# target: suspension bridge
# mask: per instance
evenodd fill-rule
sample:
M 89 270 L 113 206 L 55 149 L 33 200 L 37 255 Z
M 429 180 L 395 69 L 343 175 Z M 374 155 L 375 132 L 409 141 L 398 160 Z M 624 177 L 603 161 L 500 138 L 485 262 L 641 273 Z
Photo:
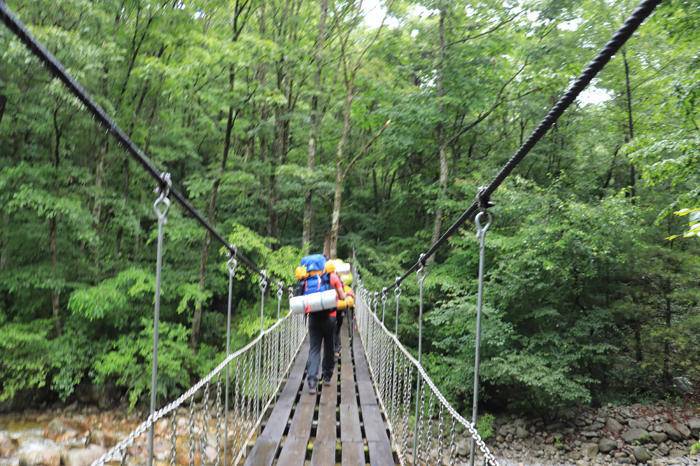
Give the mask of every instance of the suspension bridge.
M 158 195 L 153 206 L 158 222 L 150 416 L 92 465 L 118 464 L 261 465 L 324 465 L 457 464 L 456 445 L 459 438 L 466 436 L 471 442 L 469 463 L 499 464 L 475 428 L 478 413 L 480 316 L 483 296 L 484 242 L 490 223 L 490 197 L 662 0 L 643 0 L 616 33 L 564 93 L 514 155 L 489 184 L 480 189 L 473 203 L 418 259 L 416 263 L 380 291 L 366 289 L 355 259 L 356 305 L 342 330 L 342 350 L 330 384 L 324 384 L 317 395 L 303 391 L 308 342 L 305 316 L 282 311 L 285 292 L 291 298 L 293 289 L 281 280 L 275 280 L 227 240 L 171 183 L 170 175 L 159 170 L 42 44 L 38 42 L 7 6 L 0 0 L 0 17 L 5 25 L 84 106 L 86 111 L 158 182 Z M 178 398 L 157 409 L 158 345 L 161 279 L 164 232 L 172 199 L 176 202 L 229 251 L 226 359 Z M 469 219 L 476 223 L 480 249 L 473 408 L 471 422 L 460 415 L 445 398 L 422 366 L 423 287 L 427 260 Z M 257 275 L 260 291 L 260 333 L 242 349 L 231 353 L 230 342 L 233 279 L 240 264 Z M 416 272 L 419 288 L 418 346 L 416 355 L 399 341 L 397 328 L 389 329 L 383 324 L 389 292 L 393 290 L 397 323 L 402 283 Z M 277 323 L 265 329 L 263 311 L 268 290 L 276 286 Z

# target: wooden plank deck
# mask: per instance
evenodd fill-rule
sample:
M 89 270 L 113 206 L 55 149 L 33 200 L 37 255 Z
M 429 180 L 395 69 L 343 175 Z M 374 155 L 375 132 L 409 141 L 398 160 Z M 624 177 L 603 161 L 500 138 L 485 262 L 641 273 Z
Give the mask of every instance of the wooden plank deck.
M 386 425 L 374 390 L 361 343 L 358 336 L 350 340 L 347 327 L 349 323 L 346 318 L 341 333 L 342 350 L 330 386 L 321 385 L 317 395 L 309 395 L 304 380 L 306 363 L 308 355 L 308 342 L 304 344 L 293 365 L 287 381 L 265 424 L 245 462 L 245 466 L 304 466 L 309 465 L 328 466 L 335 465 L 350 466 L 381 465 L 396 465 Z

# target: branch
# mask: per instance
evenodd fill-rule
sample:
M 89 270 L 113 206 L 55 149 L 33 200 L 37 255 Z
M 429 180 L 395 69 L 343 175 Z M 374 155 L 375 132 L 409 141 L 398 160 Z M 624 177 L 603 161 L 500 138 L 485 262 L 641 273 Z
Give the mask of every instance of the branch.
M 480 114 L 476 119 L 466 126 L 462 128 L 445 142 L 442 146 L 443 148 L 448 146 L 454 142 L 467 132 L 476 126 L 484 120 L 497 108 L 505 101 L 502 96 L 506 88 L 525 68 L 527 64 L 527 59 L 516 73 L 503 84 L 498 92 L 495 100 L 491 107 L 486 111 Z
M 492 33 L 498 30 L 505 25 L 511 22 L 520 15 L 522 11 L 511 16 L 497 24 L 485 31 L 472 35 L 467 36 L 460 39 L 458 39 L 447 44 L 446 47 L 450 47 L 455 45 L 479 38 Z
M 345 178 L 352 167 L 361 157 L 367 154 L 367 153 L 374 143 L 383 133 L 389 126 L 392 120 L 387 120 L 383 126 L 380 129 L 365 145 L 350 161 L 343 172 L 342 177 Z

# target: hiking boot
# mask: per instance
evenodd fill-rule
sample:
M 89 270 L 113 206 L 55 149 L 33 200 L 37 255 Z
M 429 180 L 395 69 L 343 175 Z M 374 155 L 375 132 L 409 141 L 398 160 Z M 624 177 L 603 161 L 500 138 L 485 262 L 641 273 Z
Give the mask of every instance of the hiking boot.
M 330 386 L 331 384 L 331 378 L 324 378 L 323 382 L 324 386 Z
M 315 395 L 317 392 L 316 385 L 314 384 L 308 386 L 308 393 L 311 395 Z

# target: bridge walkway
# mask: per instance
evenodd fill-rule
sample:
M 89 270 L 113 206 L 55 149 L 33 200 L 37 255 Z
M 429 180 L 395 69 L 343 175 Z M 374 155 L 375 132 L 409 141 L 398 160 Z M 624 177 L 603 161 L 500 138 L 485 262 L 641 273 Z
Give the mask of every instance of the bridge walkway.
M 304 383 L 308 353 L 308 338 L 302 347 L 294 362 L 286 383 L 245 461 L 245 466 L 277 466 L 308 465 L 326 466 L 338 464 L 345 466 L 372 465 L 383 466 L 399 463 L 392 450 L 389 431 L 377 399 L 360 338 L 351 337 L 347 318 L 341 332 L 341 355 L 336 365 L 331 386 L 321 385 L 316 395 L 310 395 Z

